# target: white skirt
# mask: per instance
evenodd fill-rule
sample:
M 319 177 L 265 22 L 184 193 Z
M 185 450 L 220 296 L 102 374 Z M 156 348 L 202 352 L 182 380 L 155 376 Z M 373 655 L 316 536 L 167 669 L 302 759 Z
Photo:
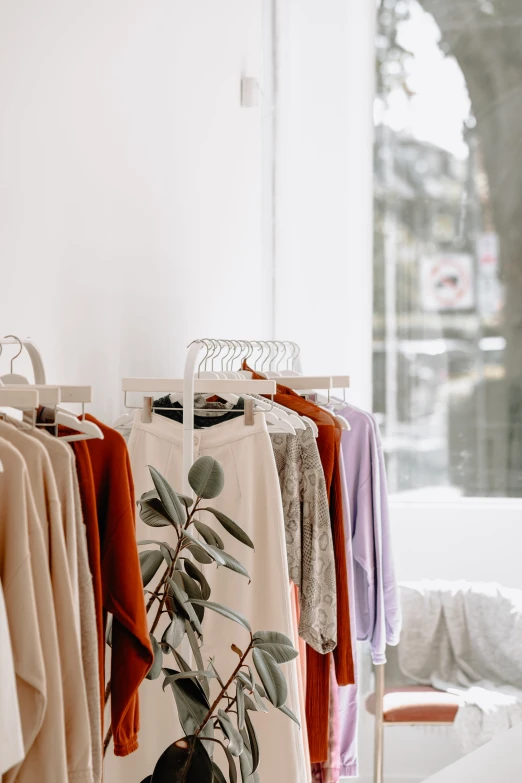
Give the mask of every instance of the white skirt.
M 284 525 L 280 488 L 271 444 L 264 417 L 256 414 L 253 426 L 245 425 L 242 417 L 194 432 L 195 459 L 208 454 L 220 462 L 225 474 L 225 486 L 220 496 L 204 503 L 224 512 L 245 530 L 254 542 L 255 552 L 232 538 L 209 512 L 201 512 L 198 517 L 214 528 L 224 540 L 226 550 L 244 565 L 251 577 L 251 583 L 243 576 L 215 565 L 201 566 L 212 589 L 211 601 L 216 601 L 242 613 L 249 621 L 253 631 L 272 630 L 284 633 L 296 642 L 291 611 Z M 140 689 L 140 720 L 139 749 L 128 757 L 117 759 L 109 748 L 105 762 L 104 783 L 138 783 L 153 772 L 155 763 L 166 747 L 184 735 L 178 722 L 173 695 L 169 687 L 163 692 L 161 675 L 158 680 L 144 682 Z M 129 449 L 137 498 L 154 486 L 147 465 L 155 467 L 171 484 L 176 491 L 183 491 L 182 443 L 183 425 L 155 413 L 150 424 L 141 422 L 141 412 L 137 412 L 129 442 Z M 262 783 L 304 783 L 309 780 L 301 731 L 295 723 L 270 704 L 268 713 L 250 713 L 258 735 L 261 761 L 258 772 Z M 242 627 L 207 609 L 204 620 L 204 645 L 202 652 L 205 665 L 212 656 L 223 680 L 227 681 L 238 661 L 237 655 L 230 648 L 232 643 L 244 650 L 250 636 Z M 282 666 L 288 685 L 288 707 L 300 716 L 296 660 Z M 137 518 L 137 539 L 168 540 L 171 545 L 177 544 L 173 529 L 148 527 Z M 170 655 L 164 658 L 164 667 L 177 668 L 174 658 Z

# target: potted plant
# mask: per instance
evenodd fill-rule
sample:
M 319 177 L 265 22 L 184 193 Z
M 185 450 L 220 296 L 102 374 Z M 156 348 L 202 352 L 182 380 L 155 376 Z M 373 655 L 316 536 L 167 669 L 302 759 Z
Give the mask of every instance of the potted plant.
M 149 540 L 138 542 L 147 549 L 139 552 L 143 582 L 147 597 L 147 611 L 153 614 L 150 633 L 155 658 L 147 679 L 156 680 L 163 674 L 163 689 L 171 688 L 184 735 L 166 749 L 157 762 L 154 770 L 144 783 L 238 783 L 238 764 L 243 783 L 257 783 L 261 748 L 249 713 L 255 711 L 268 712 L 268 703 L 298 723 L 297 718 L 286 705 L 287 685 L 281 666 L 298 655 L 289 637 L 275 631 L 254 631 L 244 616 L 232 609 L 211 600 L 211 588 L 199 565 L 213 563 L 247 577 L 248 573 L 239 561 L 227 553 L 221 534 L 222 530 L 248 547 L 255 548 L 249 536 L 237 523 L 221 512 L 204 503 L 220 495 L 224 485 L 224 473 L 218 462 L 207 455 L 196 460 L 189 473 L 188 480 L 196 496 L 194 500 L 175 491 L 158 471 L 149 466 L 155 489 L 144 494 L 138 502 L 140 517 L 151 528 L 172 526 L 178 539 L 175 547 L 163 541 Z M 230 646 L 238 658 L 236 666 L 228 673 L 218 672 L 214 659 L 204 662 L 202 646 L 204 618 L 207 611 L 216 613 L 248 630 L 250 640 L 245 649 L 240 649 L 231 639 Z M 220 531 L 197 518 L 202 509 L 212 514 Z M 213 753 L 217 745 L 224 750 L 224 770 L 220 768 Z M 163 572 L 155 590 L 146 589 L 162 568 Z M 168 622 L 160 637 L 158 630 L 159 622 L 166 614 Z M 180 649 L 191 649 L 192 665 L 182 656 Z

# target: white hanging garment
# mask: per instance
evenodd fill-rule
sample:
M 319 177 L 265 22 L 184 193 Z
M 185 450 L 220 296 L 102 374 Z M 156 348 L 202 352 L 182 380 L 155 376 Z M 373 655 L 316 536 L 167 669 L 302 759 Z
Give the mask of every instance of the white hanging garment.
M 202 566 L 212 589 L 211 600 L 224 604 L 245 615 L 254 630 L 277 630 L 294 639 L 282 504 L 278 477 L 266 421 L 262 414 L 255 414 L 253 426 L 245 426 L 243 416 L 193 433 L 194 457 L 209 455 L 218 460 L 225 472 L 225 487 L 220 496 L 208 503 L 238 522 L 253 540 L 256 547 L 255 552 L 223 533 L 226 538 L 226 550 L 243 563 L 251 578 L 250 584 L 240 575 L 214 565 Z M 110 749 L 105 764 L 105 780 L 109 783 L 127 783 L 131 780 L 141 780 L 152 773 L 156 761 L 168 745 L 183 735 L 178 722 L 172 693 L 163 692 L 158 682 L 147 682 L 140 687 L 140 748 L 128 758 L 116 758 Z M 137 412 L 129 442 L 129 449 L 137 496 L 153 487 L 147 465 L 153 465 L 179 491 L 184 486 L 183 465 L 183 425 L 155 413 L 150 423 L 142 423 L 141 414 Z M 259 771 L 260 783 L 306 783 L 311 776 L 305 758 L 302 734 L 297 725 L 276 709 L 269 714 L 259 713 L 252 714 L 259 740 L 261 761 Z M 226 679 L 237 663 L 237 655 L 229 649 L 232 642 L 243 649 L 248 635 L 244 628 L 208 611 L 205 616 L 205 644 L 202 650 L 204 661 L 215 655 L 215 665 Z M 283 666 L 288 685 L 288 706 L 298 715 L 299 708 L 296 660 Z M 138 520 L 137 539 L 151 539 L 151 529 Z M 213 526 L 217 523 L 208 511 L 197 516 Z M 170 531 L 162 527 L 161 536 L 167 538 Z M 176 545 L 172 534 L 169 543 Z

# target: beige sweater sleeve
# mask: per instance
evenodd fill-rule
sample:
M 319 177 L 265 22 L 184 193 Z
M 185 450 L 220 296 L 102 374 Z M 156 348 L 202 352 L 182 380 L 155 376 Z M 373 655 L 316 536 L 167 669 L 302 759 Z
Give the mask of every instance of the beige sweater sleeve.
M 23 455 L 28 467 L 31 491 L 34 498 L 36 520 L 44 539 L 45 562 L 48 566 L 46 572 L 50 575 L 52 607 L 54 605 L 55 629 L 57 633 L 57 649 L 55 653 L 55 663 L 58 668 L 60 683 L 61 710 L 64 723 L 64 741 L 66 753 L 68 779 L 69 783 L 92 783 L 92 756 L 89 718 L 79 637 L 77 633 L 72 591 L 69 574 L 59 498 L 51 462 L 46 450 L 40 442 L 4 422 L 0 422 L 0 434 L 10 440 Z M 49 777 L 55 783 L 59 778 Z
M 46 709 L 46 675 L 36 607 L 36 601 L 31 562 L 25 481 L 27 470 L 23 459 L 17 450 L 0 437 L 0 457 L 3 467 L 0 477 L 0 572 L 16 675 L 16 690 L 22 729 L 24 756 L 29 756 L 42 725 Z M 14 780 L 20 767 L 19 763 L 5 773 L 2 779 L 3 783 Z

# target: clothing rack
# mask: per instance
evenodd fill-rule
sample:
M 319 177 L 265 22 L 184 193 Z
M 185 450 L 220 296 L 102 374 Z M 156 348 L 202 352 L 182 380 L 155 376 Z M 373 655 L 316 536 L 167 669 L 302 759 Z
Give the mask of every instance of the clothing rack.
M 207 361 L 210 346 L 213 350 L 212 358 L 216 355 L 216 346 L 219 354 L 223 347 L 230 349 L 226 359 L 230 364 L 236 359 L 240 358 L 245 346 L 247 350 L 247 358 L 251 356 L 256 345 L 260 347 L 264 357 L 264 349 L 268 346 L 268 353 L 263 365 L 269 360 L 269 367 L 273 358 L 277 359 L 280 365 L 287 353 L 287 346 L 292 346 L 291 360 L 295 361 L 301 352 L 296 342 L 272 340 L 268 341 L 222 340 L 213 338 L 195 339 L 189 346 L 185 364 L 183 387 L 184 404 L 183 413 L 183 470 L 184 492 L 190 495 L 191 489 L 188 483 L 188 473 L 194 461 L 194 392 L 210 384 L 198 378 L 203 362 Z M 285 385 L 296 391 L 327 390 L 350 387 L 350 375 L 316 376 L 285 375 L 283 379 Z M 253 388 L 244 388 L 244 393 L 268 394 L 272 395 L 276 393 L 276 381 L 267 379 L 266 383 L 271 382 L 271 387 L 265 389 L 262 381 L 255 381 Z M 223 391 L 231 390 L 241 392 L 237 385 L 240 380 L 231 380 L 228 388 L 223 387 Z M 219 393 L 220 380 L 212 380 L 212 389 Z M 175 392 L 179 389 L 163 387 L 155 391 Z M 198 359 L 204 347 L 207 352 L 198 367 Z M 275 357 L 272 357 L 272 345 L 276 350 Z M 284 349 L 279 358 L 280 348 Z M 228 382 L 222 380 L 223 385 Z

